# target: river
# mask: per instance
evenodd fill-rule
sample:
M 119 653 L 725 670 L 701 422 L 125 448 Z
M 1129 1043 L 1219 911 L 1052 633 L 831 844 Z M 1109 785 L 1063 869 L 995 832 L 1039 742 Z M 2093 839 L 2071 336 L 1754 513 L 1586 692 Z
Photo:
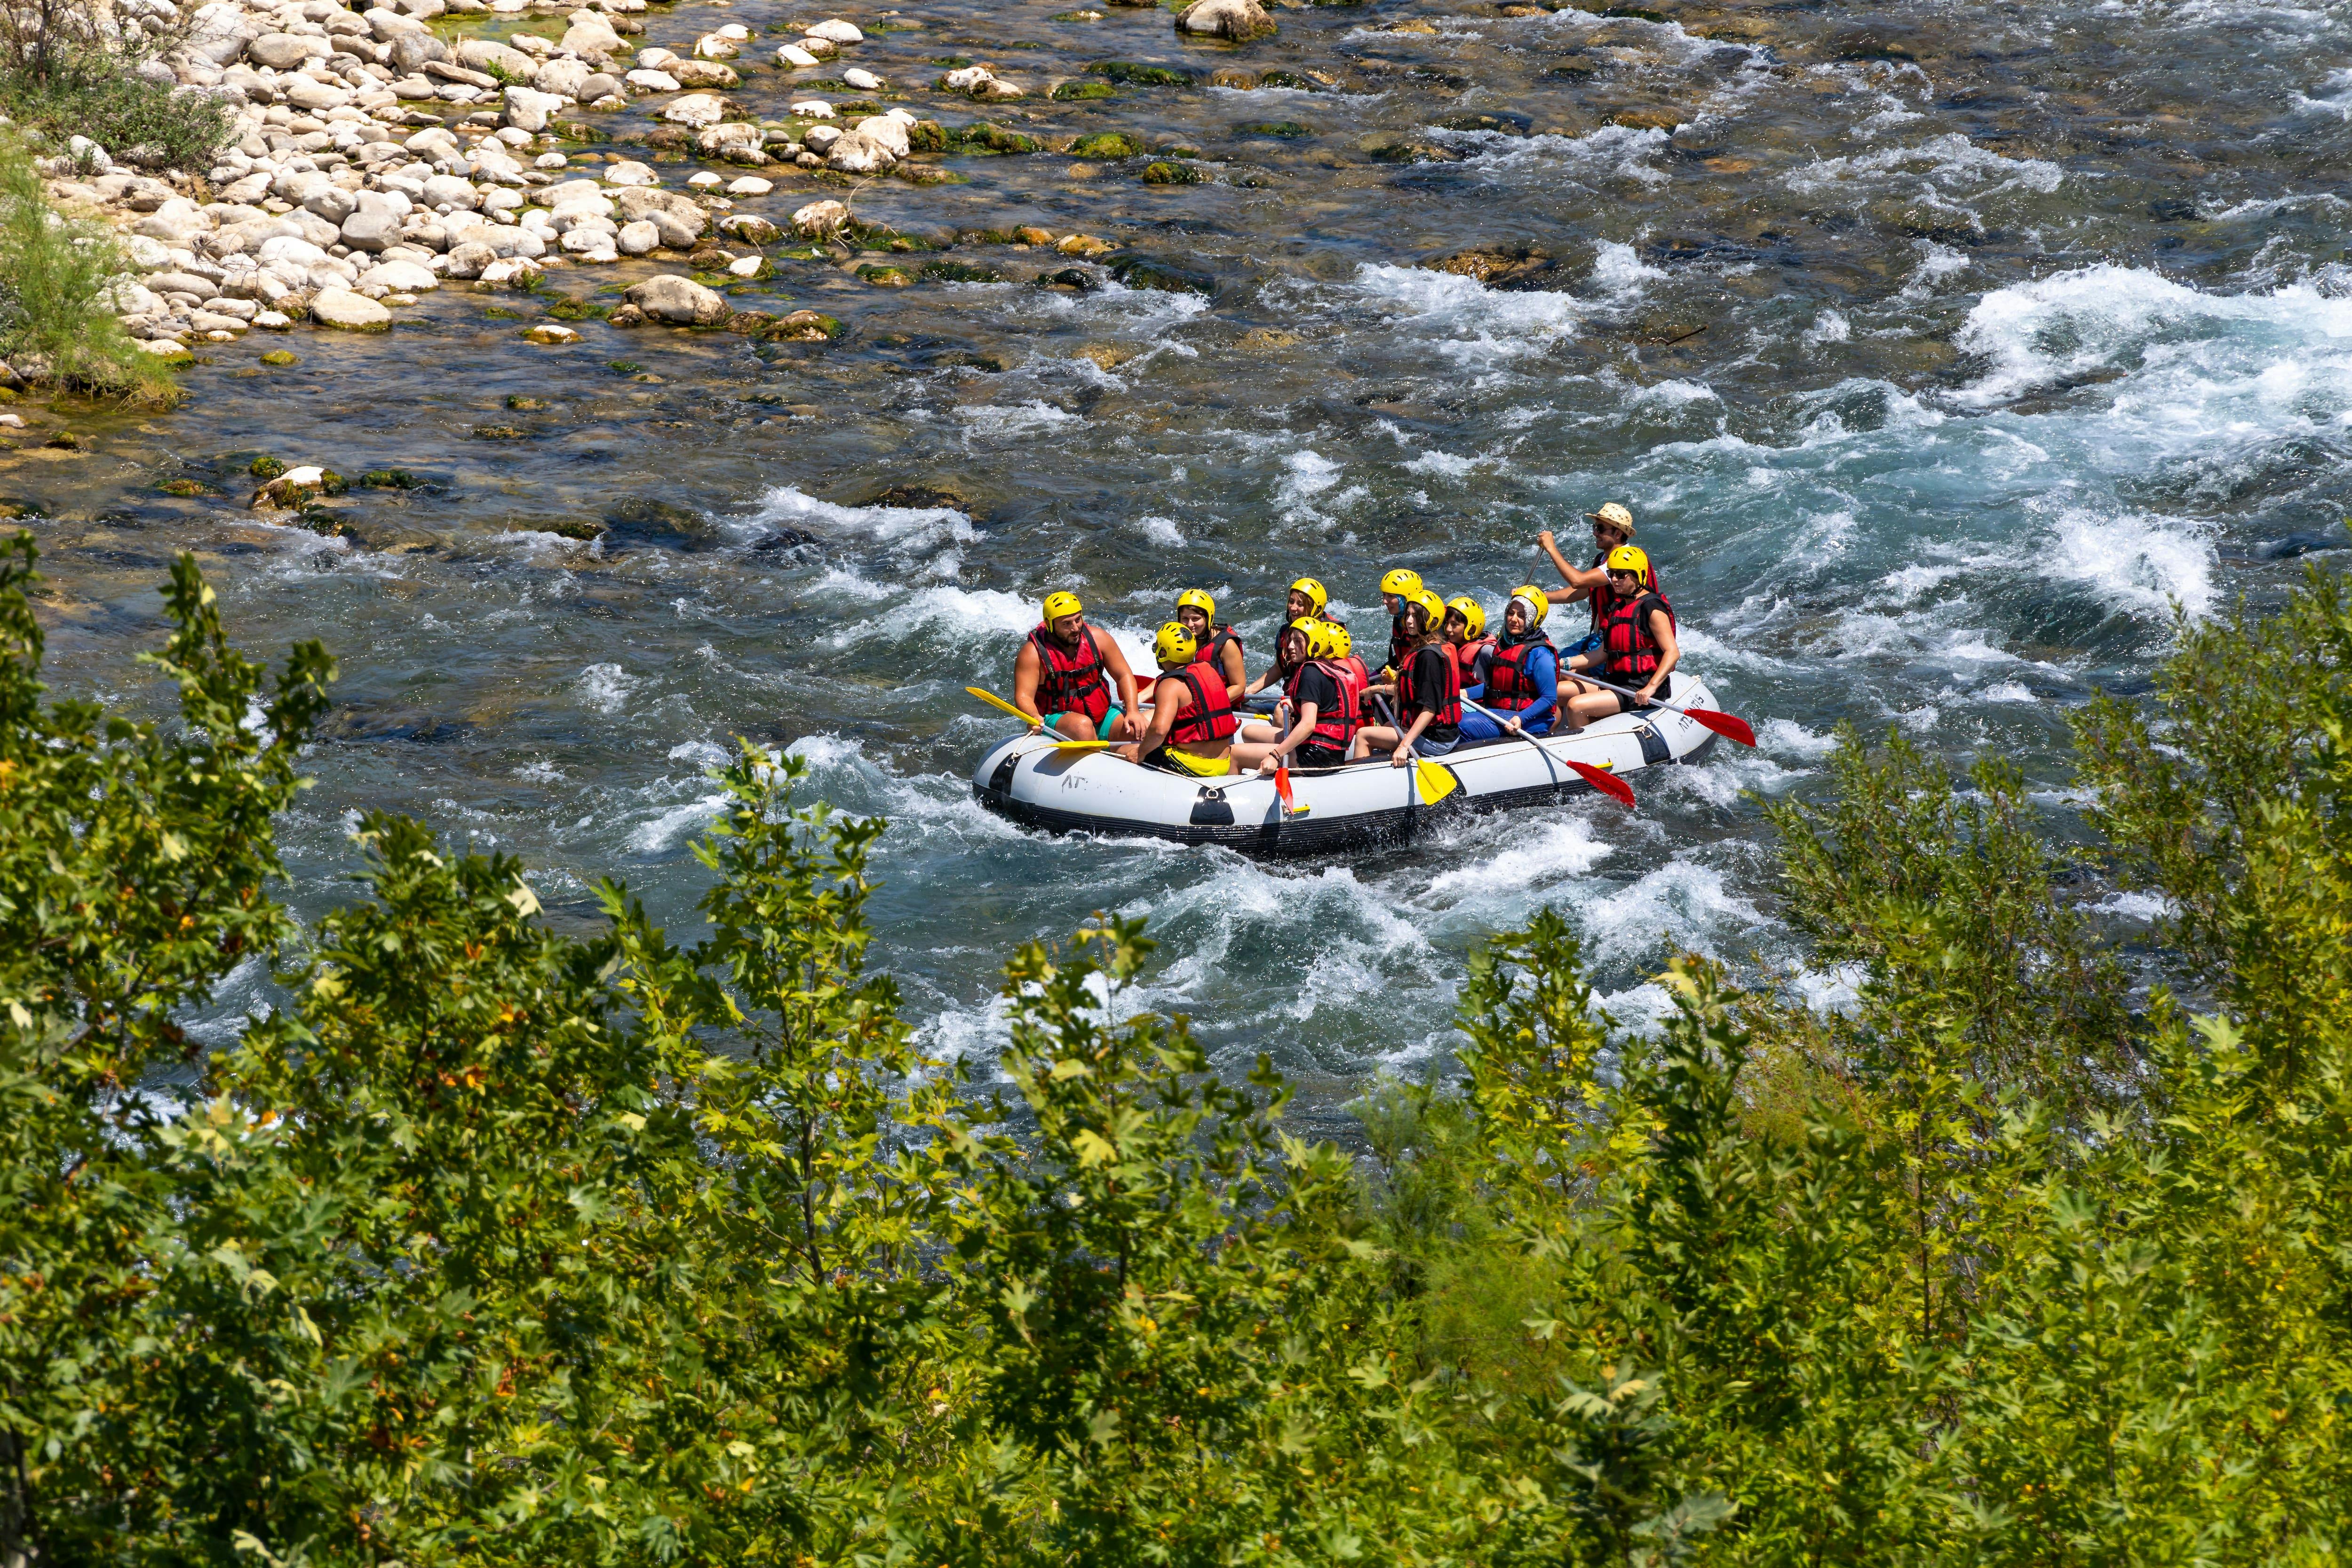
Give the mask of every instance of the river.
M 2352 53 L 2341 9 L 2209 3 L 1737 7 L 1659 5 L 1621 16 L 1412 4 L 1278 10 L 1279 37 L 1241 48 L 1180 41 L 1165 11 L 957 4 L 844 16 L 901 23 L 856 50 L 922 115 L 1063 137 L 1110 128 L 1202 153 L 1201 184 L 1146 185 L 1139 161 L 951 157 L 961 184 L 864 186 L 858 214 L 921 235 L 1039 225 L 1206 276 L 1215 294 L 1038 285 L 1062 256 L 968 243 L 949 255 L 1011 279 L 874 287 L 842 260 L 784 259 L 745 306 L 827 310 L 849 329 L 834 344 L 786 345 L 583 320 L 576 347 L 521 341 L 546 300 L 442 289 L 386 336 L 253 335 L 187 371 L 188 402 L 167 415 L 29 410 L 83 436 L 80 453 L 22 443 L 0 477 L 44 545 L 53 685 L 160 712 L 135 653 L 159 642 L 158 584 L 174 550 L 194 550 L 249 652 L 319 636 L 341 657 L 340 708 L 309 760 L 319 782 L 283 829 L 300 910 L 350 897 L 352 811 L 390 806 L 526 859 L 557 917 L 586 922 L 597 876 L 623 877 L 684 936 L 704 874 L 688 847 L 715 801 L 705 770 L 740 734 L 806 758 L 814 793 L 884 816 L 876 949 L 935 1049 L 985 1062 L 1003 1032 L 998 966 L 1015 943 L 1067 935 L 1097 907 L 1149 915 L 1162 947 L 1143 999 L 1185 1012 L 1227 1066 L 1266 1050 L 1325 1107 L 1381 1070 L 1413 1074 L 1442 1060 L 1465 952 L 1484 935 L 1554 904 L 1583 932 L 1606 1005 L 1636 1025 L 1662 1005 L 1645 977 L 1676 946 L 1779 969 L 1804 956 L 1778 917 L 1760 799 L 1817 789 L 1836 727 L 1895 727 L 1950 762 L 2011 757 L 2064 806 L 2066 716 L 2095 688 L 2143 690 L 2171 617 L 2284 591 L 2313 552 L 2350 545 L 2337 506 L 2352 460 L 2352 299 L 2342 262 Z M 1181 587 L 1208 586 L 1261 659 L 1289 579 L 1313 572 L 1360 632 L 1380 623 L 1377 577 L 1393 563 L 1495 606 L 1529 572 L 1532 536 L 1613 498 L 1629 504 L 1679 613 L 1687 659 L 1761 734 L 1760 748 L 1640 775 L 1637 815 L 1598 801 L 1466 822 L 1433 843 L 1349 863 L 1262 866 L 1223 852 L 1018 832 L 973 805 L 967 771 L 1004 723 L 961 695 L 968 682 L 1002 687 L 1042 592 L 1071 586 L 1138 651 Z M 357 539 L 269 526 L 243 508 L 260 453 L 339 469 L 410 468 L 425 489 L 353 494 Z M 983 108 L 924 89 L 952 59 L 1044 85 L 1114 58 L 1183 68 L 1195 85 Z M 832 13 L 745 0 L 656 9 L 640 44 Z M 1428 267 L 1470 246 L 1531 257 L 1514 287 Z M 777 216 L 833 190 L 803 178 L 746 207 Z M 629 263 L 562 277 L 576 295 L 657 270 Z M 782 78 L 747 70 L 749 100 L 783 102 Z M 543 530 L 548 520 L 604 525 L 593 543 Z

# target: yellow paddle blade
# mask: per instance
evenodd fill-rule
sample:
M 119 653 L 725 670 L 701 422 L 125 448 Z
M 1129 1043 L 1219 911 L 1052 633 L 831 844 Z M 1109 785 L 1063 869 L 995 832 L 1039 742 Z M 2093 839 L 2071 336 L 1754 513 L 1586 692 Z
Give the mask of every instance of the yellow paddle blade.
M 1064 740 L 1055 742 L 1053 748 L 1058 750 L 1084 750 L 1111 747 L 1122 744 L 1117 741 L 1103 739 L 1089 740 Z
M 1034 726 L 1039 722 L 1004 699 L 977 686 L 966 686 L 968 694 L 997 707 L 1024 723 Z
M 1458 788 L 1458 780 L 1445 768 L 1432 761 L 1419 758 L 1414 765 L 1414 775 L 1423 805 L 1434 805 Z

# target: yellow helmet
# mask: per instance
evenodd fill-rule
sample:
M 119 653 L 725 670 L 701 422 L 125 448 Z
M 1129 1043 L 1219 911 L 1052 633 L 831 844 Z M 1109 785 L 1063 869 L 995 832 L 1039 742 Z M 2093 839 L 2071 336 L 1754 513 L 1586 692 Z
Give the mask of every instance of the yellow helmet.
M 1187 608 L 1198 609 L 1213 622 L 1216 617 L 1216 601 L 1205 591 L 1195 588 L 1184 591 L 1179 594 L 1175 602 L 1177 610 L 1181 611 Z
M 1646 579 L 1649 573 L 1649 561 L 1644 549 L 1630 545 L 1622 545 L 1612 550 L 1607 559 L 1607 570 L 1612 572 L 1629 571 Z
M 1064 591 L 1050 593 L 1044 599 L 1042 606 L 1044 622 L 1049 628 L 1058 620 L 1066 616 L 1083 613 L 1082 603 L 1075 593 Z
M 1381 579 L 1381 592 L 1411 598 L 1418 594 L 1423 587 L 1423 580 L 1418 573 L 1409 569 L 1396 568 L 1390 570 Z
M 1290 632 L 1297 632 L 1306 640 L 1309 655 L 1313 657 L 1313 650 L 1318 635 L 1318 628 L 1327 624 L 1311 616 L 1293 619 L 1276 635 L 1277 653 L 1281 643 Z
M 1319 620 L 1306 621 L 1308 657 L 1318 660 L 1327 660 L 1336 656 L 1334 651 L 1335 642 L 1332 624 Z
M 1406 596 L 1407 601 L 1419 606 L 1422 611 L 1424 634 L 1442 626 L 1444 614 L 1444 601 L 1434 592 L 1425 588 L 1420 588 Z
M 1514 590 L 1510 597 L 1528 605 L 1530 618 L 1528 629 L 1532 631 L 1541 626 L 1548 614 L 1549 606 L 1548 597 L 1543 590 L 1533 585 L 1523 585 Z
M 1310 603 L 1310 613 L 1320 613 L 1328 604 L 1328 592 L 1320 581 L 1310 577 L 1302 577 L 1290 584 L 1290 591 L 1301 593 L 1307 597 Z
M 1345 661 L 1352 653 L 1352 637 L 1347 627 L 1341 622 L 1324 621 L 1318 623 L 1324 627 L 1331 647 L 1330 658 Z
M 1474 641 L 1483 637 L 1486 619 L 1483 608 L 1475 600 L 1465 595 L 1446 601 L 1444 609 L 1460 613 L 1465 620 L 1467 638 Z
M 1180 622 L 1171 621 L 1160 626 L 1155 639 L 1154 647 L 1155 655 L 1163 666 L 1177 666 L 1191 662 L 1199 644 L 1192 632 Z

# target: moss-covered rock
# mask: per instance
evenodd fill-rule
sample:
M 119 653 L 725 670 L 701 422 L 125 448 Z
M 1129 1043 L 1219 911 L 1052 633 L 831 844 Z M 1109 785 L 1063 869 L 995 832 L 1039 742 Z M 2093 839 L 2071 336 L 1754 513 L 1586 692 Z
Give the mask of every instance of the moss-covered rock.
M 1189 185 L 1202 183 L 1206 177 L 1201 171 L 1188 163 L 1160 159 L 1146 166 L 1141 174 L 1141 181 L 1147 184 L 1160 186 Z
M 1106 131 L 1081 137 L 1070 149 L 1073 157 L 1102 160 L 1123 159 L 1142 155 L 1145 146 L 1137 139 L 1122 131 Z
M 1087 74 L 1102 76 L 1114 82 L 1134 86 L 1185 88 L 1192 86 L 1195 79 L 1190 73 L 1168 68 L 1125 61 L 1102 61 L 1090 64 L 1084 68 Z

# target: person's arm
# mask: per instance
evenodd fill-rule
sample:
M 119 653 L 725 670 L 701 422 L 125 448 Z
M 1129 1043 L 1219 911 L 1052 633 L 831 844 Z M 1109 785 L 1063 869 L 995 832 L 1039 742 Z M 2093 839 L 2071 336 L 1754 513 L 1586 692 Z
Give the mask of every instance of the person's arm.
M 1189 697 L 1181 682 L 1163 679 L 1155 682 L 1153 690 L 1152 718 L 1139 740 L 1118 752 L 1129 760 L 1139 763 L 1165 742 Z M 1162 698 L 1161 692 L 1171 685 L 1178 688 Z
M 1412 722 L 1401 736 L 1391 753 L 1391 766 L 1403 766 L 1414 758 L 1414 743 L 1435 717 L 1433 710 L 1416 707 Z
M 1318 716 L 1318 706 L 1312 700 L 1303 700 L 1299 706 L 1299 716 L 1297 722 L 1276 745 L 1260 764 L 1262 772 L 1272 772 L 1276 765 L 1286 758 L 1313 733 Z
M 1036 694 L 1039 674 L 1039 657 L 1034 643 L 1024 641 L 1016 658 L 1013 699 L 1014 706 L 1031 717 L 1034 728 L 1043 727 L 1044 718 L 1037 706 Z
M 1137 681 L 1118 644 L 1108 632 L 1090 627 L 1089 632 L 1096 641 L 1097 651 L 1120 695 L 1120 706 L 1127 715 L 1135 716 L 1139 712 Z
M 1607 580 L 1605 570 L 1599 569 L 1580 569 L 1573 567 L 1559 549 L 1553 534 L 1547 530 L 1538 535 L 1538 545 L 1549 557 L 1567 586 L 1564 590 L 1548 591 L 1546 600 L 1552 603 L 1570 602 L 1587 596 Z
M 1559 702 L 1557 653 L 1546 649 L 1537 649 L 1525 662 L 1525 667 L 1538 693 L 1538 702 L 1513 716 L 1507 727 L 1514 733 L 1521 733 L 1527 726 L 1540 722 L 1556 709 Z
M 1658 667 L 1641 691 L 1642 699 L 1647 703 L 1664 684 L 1678 662 L 1679 648 L 1671 616 L 1664 610 L 1652 610 L 1650 618 L 1652 633 L 1661 651 Z

